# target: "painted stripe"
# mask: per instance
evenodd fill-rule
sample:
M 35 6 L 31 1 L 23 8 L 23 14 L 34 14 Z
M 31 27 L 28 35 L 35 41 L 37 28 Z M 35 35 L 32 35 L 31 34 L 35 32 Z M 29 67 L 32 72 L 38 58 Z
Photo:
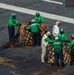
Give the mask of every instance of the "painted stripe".
M 64 3 L 55 1 L 49 0 L 41 0 L 44 1 L 52 3 L 58 4 L 62 5 Z
M 29 9 L 21 7 L 19 7 L 7 4 L 1 3 L 0 4 L 0 8 L 6 9 L 19 12 L 28 14 L 33 15 L 35 15 L 36 12 L 40 12 L 41 15 L 45 18 L 56 20 L 62 21 L 65 22 L 74 24 L 74 19 L 72 18 L 62 16 L 48 13 L 43 12 Z

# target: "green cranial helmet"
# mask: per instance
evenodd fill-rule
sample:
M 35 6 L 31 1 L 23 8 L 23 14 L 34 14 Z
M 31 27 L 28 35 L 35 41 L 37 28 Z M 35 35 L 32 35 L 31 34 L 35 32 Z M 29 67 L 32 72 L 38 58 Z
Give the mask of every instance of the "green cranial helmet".
M 14 13 L 12 13 L 11 16 L 16 16 L 16 14 Z
M 60 29 L 60 31 L 64 31 L 64 29 Z
M 60 33 L 63 33 L 64 31 L 64 29 L 60 29 Z
M 40 16 L 40 13 L 38 12 L 36 12 L 36 16 Z
M 16 19 L 16 15 L 17 14 L 13 13 L 11 15 L 13 19 Z
M 71 36 L 74 40 L 74 34 L 73 34 Z

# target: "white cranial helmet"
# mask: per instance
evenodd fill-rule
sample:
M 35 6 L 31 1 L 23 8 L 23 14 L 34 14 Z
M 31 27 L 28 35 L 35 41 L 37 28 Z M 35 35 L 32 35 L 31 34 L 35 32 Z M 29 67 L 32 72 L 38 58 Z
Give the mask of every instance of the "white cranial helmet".
M 45 34 L 48 36 L 51 34 L 49 31 Z
M 59 25 L 60 23 L 60 21 L 56 21 L 56 25 Z

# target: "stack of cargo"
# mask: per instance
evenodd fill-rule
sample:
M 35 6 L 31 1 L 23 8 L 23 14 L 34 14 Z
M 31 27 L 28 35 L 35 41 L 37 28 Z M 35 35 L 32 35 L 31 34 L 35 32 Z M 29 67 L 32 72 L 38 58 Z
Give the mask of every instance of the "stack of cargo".
M 62 49 L 63 51 L 63 60 L 64 64 L 66 64 L 70 62 L 71 61 L 71 57 L 70 52 L 71 50 L 65 43 Z M 50 64 L 54 64 L 54 60 L 55 62 L 54 57 L 54 49 L 51 44 L 48 44 L 47 49 L 49 53 L 48 54 L 48 63 Z M 60 61 L 59 60 L 59 62 L 60 62 Z
M 22 33 L 23 37 L 21 38 L 23 38 L 22 42 L 25 41 L 24 44 L 27 46 L 31 46 L 33 44 L 32 40 L 32 36 L 30 31 L 28 30 L 26 30 L 26 25 L 23 29 L 25 30 L 21 30 L 25 33 Z M 39 36 L 41 41 L 41 38 L 44 34 L 46 31 L 46 27 L 44 23 L 42 23 L 39 28 Z
M 71 51 L 70 47 L 66 44 L 64 44 L 63 49 L 62 47 L 63 53 L 64 64 L 66 64 L 70 62 L 71 61 L 71 57 L 70 53 Z
M 26 30 L 24 31 L 25 35 L 24 34 L 25 42 L 26 47 L 27 46 L 31 46 L 33 44 L 32 40 L 32 36 L 30 31 Z
M 48 52 L 48 63 L 50 64 L 54 64 L 54 49 L 51 44 L 48 44 L 47 48 Z
M 44 23 L 42 23 L 39 28 L 39 32 L 41 37 L 43 36 L 46 31 L 46 27 Z

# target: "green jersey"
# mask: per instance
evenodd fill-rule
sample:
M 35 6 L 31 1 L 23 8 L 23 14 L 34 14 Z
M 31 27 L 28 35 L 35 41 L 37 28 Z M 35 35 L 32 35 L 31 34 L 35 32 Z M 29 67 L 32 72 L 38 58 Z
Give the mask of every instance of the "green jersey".
M 48 42 L 53 43 L 53 39 L 52 41 L 51 39 L 47 37 L 43 40 L 46 42 Z
M 62 49 L 62 42 L 58 40 L 55 40 L 52 45 L 53 46 L 55 51 L 58 51 Z
M 60 33 L 58 34 L 59 40 L 64 41 L 68 40 L 67 39 L 66 34 L 64 33 L 62 34 Z
M 70 42 L 69 44 L 68 42 L 68 46 L 71 46 L 74 50 L 74 40 L 73 38 Z
M 11 16 L 8 21 L 8 26 L 12 27 L 20 23 L 18 21 L 17 19 L 13 19 L 12 16 Z
M 44 18 L 41 16 L 37 16 L 39 17 L 35 16 L 34 20 L 35 18 L 35 21 L 42 23 L 44 22 Z
M 41 26 L 37 23 L 33 23 L 26 28 L 27 29 L 32 31 L 30 32 L 38 32 L 39 30 L 39 26 Z

